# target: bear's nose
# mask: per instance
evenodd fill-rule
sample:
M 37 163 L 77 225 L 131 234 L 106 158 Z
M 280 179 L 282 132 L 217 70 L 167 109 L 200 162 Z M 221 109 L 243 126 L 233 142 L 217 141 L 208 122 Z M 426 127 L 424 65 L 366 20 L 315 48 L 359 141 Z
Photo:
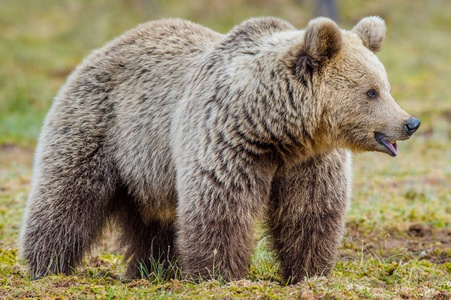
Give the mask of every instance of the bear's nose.
M 419 127 L 421 123 L 419 119 L 412 117 L 411 117 L 405 121 L 403 127 L 405 131 L 408 135 L 412 135 Z

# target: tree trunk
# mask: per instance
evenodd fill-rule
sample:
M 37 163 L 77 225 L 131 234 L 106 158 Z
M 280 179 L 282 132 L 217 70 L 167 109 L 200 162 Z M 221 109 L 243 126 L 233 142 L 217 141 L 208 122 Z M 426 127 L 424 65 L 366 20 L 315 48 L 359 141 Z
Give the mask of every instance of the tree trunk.
M 316 0 L 315 3 L 315 12 L 317 16 L 321 16 L 330 18 L 335 21 L 338 22 L 338 14 L 337 10 L 336 1 L 334 0 Z

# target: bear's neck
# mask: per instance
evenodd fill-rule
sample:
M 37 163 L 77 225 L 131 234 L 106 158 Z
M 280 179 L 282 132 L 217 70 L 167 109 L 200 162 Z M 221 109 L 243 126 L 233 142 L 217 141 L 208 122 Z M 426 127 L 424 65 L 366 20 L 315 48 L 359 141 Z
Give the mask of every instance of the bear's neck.
M 258 44 L 248 50 L 228 49 L 230 51 L 217 51 L 213 49 L 205 58 L 199 72 L 204 74 L 194 78 L 203 78 L 201 82 L 194 82 L 199 97 L 206 99 L 204 105 L 214 107 L 215 115 L 208 118 L 213 119 L 207 126 L 215 126 L 214 130 L 235 148 L 251 152 L 256 155 L 275 155 L 285 161 L 297 160 L 307 158 L 330 149 L 331 145 L 327 139 L 327 131 L 322 123 L 320 102 L 316 100 L 312 83 L 299 81 L 283 61 L 283 57 L 280 53 L 290 48 L 302 38 L 303 33 L 299 31 L 288 31 L 276 34 L 286 37 L 282 42 L 279 38 L 267 39 L 265 44 Z M 279 39 L 279 45 L 273 44 Z M 211 109 L 208 114 L 213 114 Z

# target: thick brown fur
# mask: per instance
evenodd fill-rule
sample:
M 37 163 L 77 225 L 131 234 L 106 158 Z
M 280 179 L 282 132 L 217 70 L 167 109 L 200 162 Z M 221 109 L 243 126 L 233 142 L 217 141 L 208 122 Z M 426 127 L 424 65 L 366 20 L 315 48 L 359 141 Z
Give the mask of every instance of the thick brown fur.
M 32 188 L 28 200 L 21 233 L 21 250 L 34 278 L 58 272 L 67 274 L 76 267 L 98 238 L 106 222 L 113 220 L 121 226 L 129 260 L 128 277 L 142 277 L 142 266 L 151 272 L 155 261 L 169 267 L 177 259 L 184 274 L 194 277 L 235 279 L 244 277 L 249 267 L 253 243 L 253 226 L 256 219 L 266 217 L 285 278 L 297 283 L 306 276 L 326 274 L 333 266 L 343 229 L 343 220 L 350 195 L 350 149 L 357 151 L 389 151 L 375 140 L 374 133 L 381 132 L 389 140 L 408 139 L 401 126 L 408 115 L 392 100 L 384 68 L 372 51 L 378 49 L 373 43 L 375 35 L 366 23 L 355 33 L 339 29 L 333 21 L 323 18 L 311 21 L 305 30 L 298 31 L 286 22 L 272 17 L 247 20 L 224 36 L 184 20 L 165 20 L 146 23 L 126 33 L 90 55 L 72 74 L 58 94 L 46 119 L 37 147 Z M 378 89 L 379 99 L 368 99 L 367 89 Z

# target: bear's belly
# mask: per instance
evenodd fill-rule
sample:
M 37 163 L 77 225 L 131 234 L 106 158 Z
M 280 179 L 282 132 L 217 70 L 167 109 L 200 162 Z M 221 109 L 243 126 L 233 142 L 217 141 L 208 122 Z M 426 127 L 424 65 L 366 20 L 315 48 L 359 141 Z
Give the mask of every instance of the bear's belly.
M 128 194 L 134 203 L 138 206 L 141 216 L 145 222 L 152 220 L 169 221 L 174 220 L 177 202 L 175 179 L 175 170 L 168 151 L 159 151 L 158 147 L 152 151 L 148 151 L 130 154 L 135 161 L 134 163 L 122 164 L 123 168 L 119 172 L 121 175 L 121 180 L 127 188 Z
M 175 175 L 171 172 L 166 172 L 168 173 L 157 175 L 159 174 L 148 174 L 147 180 L 143 180 L 140 187 L 134 191 L 134 200 L 140 209 L 140 213 L 145 223 L 153 220 L 157 220 L 165 222 L 176 220 L 175 219 L 177 200 L 175 185 Z
M 149 199 L 142 201 L 138 200 L 138 204 L 140 209 L 140 214 L 142 219 L 144 223 L 148 224 L 152 221 L 157 220 L 164 223 L 171 223 L 175 221 L 176 214 L 175 199 L 171 199 L 170 201 L 164 202 L 153 199 L 152 200 L 153 205 L 147 205 Z

